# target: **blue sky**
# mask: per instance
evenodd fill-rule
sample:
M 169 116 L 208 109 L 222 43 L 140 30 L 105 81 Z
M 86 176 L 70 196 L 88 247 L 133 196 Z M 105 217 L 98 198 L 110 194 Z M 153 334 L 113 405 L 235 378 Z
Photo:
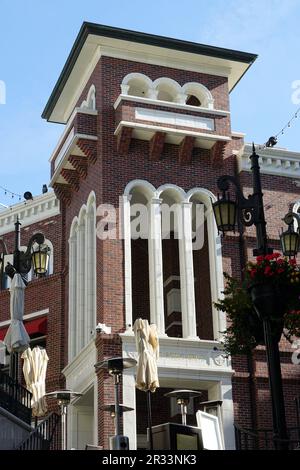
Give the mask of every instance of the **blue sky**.
M 48 159 L 63 129 L 60 125 L 51 124 L 41 119 L 41 113 L 56 81 L 83 21 L 89 21 L 208 44 L 251 52 L 259 54 L 258 59 L 231 94 L 232 130 L 246 132 L 246 141 L 265 142 L 269 136 L 278 132 L 300 105 L 292 102 L 292 83 L 300 78 L 300 0 L 154 0 L 150 2 L 115 0 L 107 1 L 97 0 L 0 0 L 0 80 L 6 84 L 6 104 L 0 104 L 0 185 L 22 195 L 27 190 L 39 195 L 43 183 L 49 183 L 49 166 Z M 279 145 L 300 152 L 299 130 L 300 132 L 300 118 L 280 137 Z M 0 189 L 0 203 L 9 205 L 15 202 Z

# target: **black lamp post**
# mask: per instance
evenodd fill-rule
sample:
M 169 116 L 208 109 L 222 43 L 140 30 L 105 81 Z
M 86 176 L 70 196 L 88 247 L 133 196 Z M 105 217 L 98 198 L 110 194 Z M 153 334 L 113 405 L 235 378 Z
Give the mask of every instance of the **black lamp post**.
M 0 257 L 0 287 L 2 287 L 3 277 L 4 272 L 12 279 L 16 273 L 21 275 L 26 286 L 27 282 L 26 276 L 31 269 L 32 265 L 37 276 L 42 276 L 46 274 L 48 269 L 50 248 L 44 244 L 45 238 L 43 234 L 39 233 L 34 234 L 30 239 L 27 248 L 25 252 L 20 250 L 20 228 L 21 224 L 18 218 L 15 224 L 15 244 L 13 256 L 13 264 L 7 263 L 7 267 L 4 267 L 4 256 L 8 254 L 7 248 L 3 240 L 0 238 L 0 250 L 1 248 Z M 11 354 L 10 370 L 10 374 L 16 381 L 18 376 L 18 353 L 15 352 Z M 36 249 L 33 244 L 38 244 Z
M 271 254 L 273 250 L 268 246 L 261 183 L 259 161 L 259 156 L 256 154 L 254 144 L 253 145 L 251 159 L 251 166 L 253 185 L 253 194 L 245 198 L 238 180 L 234 177 L 229 175 L 224 175 L 218 179 L 217 184 L 222 193 L 222 198 L 213 204 L 213 208 L 218 230 L 224 232 L 234 230 L 237 216 L 244 226 L 248 226 L 255 225 L 256 231 L 256 241 L 257 247 L 253 251 L 254 256 Z M 272 298 L 273 292 L 268 291 L 268 286 L 261 285 L 262 289 L 259 293 L 259 298 L 256 298 L 257 290 L 252 292 L 251 295 L 255 309 L 262 323 L 266 348 L 270 387 L 272 402 L 273 428 L 274 434 L 274 443 L 277 449 L 288 449 L 288 436 L 286 423 L 279 351 L 278 342 L 278 334 L 274 334 L 274 330 L 270 316 L 270 312 L 271 308 L 277 308 L 276 299 Z M 231 200 L 228 192 L 230 183 L 235 186 L 236 201 Z M 290 249 L 295 246 L 294 239 L 292 233 L 292 227 L 290 222 L 289 227 L 290 245 L 286 245 Z M 284 236 L 281 240 L 287 240 Z

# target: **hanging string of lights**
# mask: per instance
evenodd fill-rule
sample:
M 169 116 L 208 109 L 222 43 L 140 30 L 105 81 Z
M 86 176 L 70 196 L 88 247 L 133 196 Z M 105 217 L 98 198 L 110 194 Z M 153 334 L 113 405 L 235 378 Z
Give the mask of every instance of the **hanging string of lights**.
M 300 116 L 300 106 L 286 124 L 287 125 L 284 125 L 278 133 L 273 136 L 270 137 L 266 143 L 262 146 L 258 147 L 259 150 L 263 150 L 266 148 L 272 147 L 276 145 L 278 141 L 278 139 L 280 135 L 284 135 L 286 129 L 290 128 L 291 127 L 291 123 Z
M 20 201 L 22 200 L 22 196 L 20 194 L 13 192 L 6 188 L 0 185 L 0 191 L 1 189 L 4 193 L 4 195 L 7 195 L 13 199 L 15 198 L 19 200 Z

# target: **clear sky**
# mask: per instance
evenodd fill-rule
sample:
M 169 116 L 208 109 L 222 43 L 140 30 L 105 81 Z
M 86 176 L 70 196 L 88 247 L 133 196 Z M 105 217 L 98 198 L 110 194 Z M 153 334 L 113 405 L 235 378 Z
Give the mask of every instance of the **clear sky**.
M 292 83 L 300 78 L 300 0 L 155 0 L 144 2 L 140 0 L 0 0 L 0 91 L 4 81 L 6 88 L 6 104 L 0 104 L 0 185 L 22 195 L 27 190 L 39 195 L 43 183 L 49 183 L 49 158 L 62 131 L 62 126 L 45 122 L 40 116 L 59 75 L 83 21 L 88 21 L 245 51 L 260 54 L 258 59 L 231 94 L 232 130 L 245 132 L 247 141 L 263 143 L 272 135 L 276 134 L 295 112 L 298 106 L 292 101 Z M 279 145 L 300 152 L 300 115 L 280 139 Z M 0 188 L 0 203 L 9 205 L 17 200 L 9 198 Z

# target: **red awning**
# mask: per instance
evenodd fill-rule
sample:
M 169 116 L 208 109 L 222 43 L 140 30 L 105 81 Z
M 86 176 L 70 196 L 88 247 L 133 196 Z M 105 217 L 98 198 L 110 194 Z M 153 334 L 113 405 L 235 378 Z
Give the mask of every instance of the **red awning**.
M 24 320 L 24 325 L 26 330 L 29 335 L 33 335 L 34 334 L 39 333 L 44 336 L 47 332 L 47 318 L 44 316 L 35 319 L 29 320 Z M 0 329 L 0 340 L 3 340 L 8 329 L 9 325 L 6 326 L 1 328 Z

